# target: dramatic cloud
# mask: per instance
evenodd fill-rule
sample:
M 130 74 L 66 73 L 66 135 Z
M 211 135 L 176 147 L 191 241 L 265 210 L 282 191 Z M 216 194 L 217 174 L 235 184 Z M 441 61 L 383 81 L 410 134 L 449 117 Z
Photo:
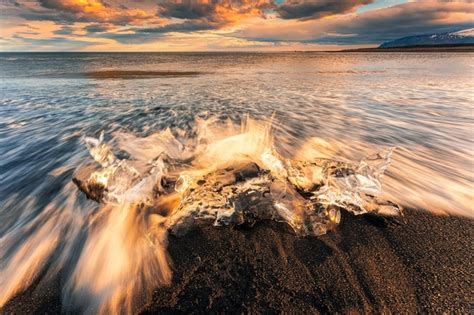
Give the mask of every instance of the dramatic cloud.
M 121 0 L 0 0 L 0 50 L 13 50 L 25 47 L 57 48 L 62 49 L 68 45 L 73 49 L 122 49 L 133 50 L 143 46 L 149 49 L 185 50 L 194 47 L 201 49 L 241 49 L 247 48 L 276 49 L 302 49 L 324 45 L 333 49 L 340 45 L 368 46 L 405 36 L 453 31 L 474 26 L 474 5 L 472 0 L 459 1 L 429 0 L 285 0 Z
M 30 29 L 35 30 L 39 30 L 39 28 L 37 27 L 32 26 L 28 24 L 21 24 L 18 26 L 23 26 Z
M 139 35 L 139 38 L 146 40 L 155 40 L 158 34 L 173 33 L 177 32 L 182 33 L 188 33 L 200 31 L 217 30 L 227 26 L 233 25 L 245 19 L 255 17 L 264 17 L 264 10 L 272 7 L 272 4 L 266 0 L 219 0 L 215 1 L 197 0 L 187 0 L 183 1 L 165 1 L 158 4 L 158 16 L 161 18 L 184 20 L 183 22 L 170 23 L 154 27 L 136 28 L 132 30 L 138 34 L 155 34 L 155 36 L 149 36 Z M 131 34 L 120 34 L 111 36 L 119 41 L 124 41 L 129 42 L 133 40 Z
M 135 8 L 116 7 L 99 0 L 38 0 L 37 5 L 32 5 L 28 2 L 24 3 L 23 8 L 18 15 L 26 20 L 53 21 L 63 23 L 88 22 L 104 22 L 122 25 L 140 23 L 153 17 L 155 15 L 141 9 Z
M 182 32 L 191 32 L 209 30 L 214 29 L 219 26 L 213 23 L 203 20 L 199 20 L 197 21 L 186 21 L 182 23 L 177 23 L 165 25 L 160 27 L 149 28 L 145 28 L 135 29 L 139 33 L 159 33 Z
M 416 2 L 412 2 L 377 10 L 338 16 L 330 19 L 295 21 L 279 21 L 275 20 L 270 23 L 258 23 L 236 33 L 237 37 L 255 40 L 270 41 L 287 41 L 310 42 L 330 44 L 379 44 L 384 41 L 411 35 L 431 33 L 446 32 L 472 27 L 474 23 L 474 9 L 472 3 L 465 1 L 440 1 L 425 0 Z
M 109 30 L 113 29 L 113 26 L 106 24 L 90 24 L 86 26 L 85 27 L 84 29 L 89 33 L 100 33 L 105 32 Z
M 359 42 L 357 43 L 368 42 L 379 43 L 384 41 L 412 35 L 436 33 L 448 32 L 474 26 L 474 7 L 472 1 L 444 1 L 442 2 L 425 0 L 418 3 L 409 3 L 385 9 L 374 11 L 370 11 L 357 17 L 353 17 L 349 19 L 343 19 L 334 25 L 334 31 L 344 34 L 358 34 L 350 43 Z
M 72 40 L 68 38 L 64 37 L 57 37 L 45 39 L 38 39 L 27 37 L 22 36 L 22 34 L 18 34 L 11 37 L 11 41 L 16 42 L 22 42 L 19 46 L 27 50 L 31 49 L 32 47 L 43 48 L 47 50 L 53 50 L 59 47 L 61 51 L 65 51 L 74 50 L 86 47 L 94 43 L 82 40 Z
M 62 11 L 74 13 L 95 14 L 102 14 L 106 13 L 106 7 L 101 1 L 91 0 L 83 0 L 79 1 L 71 0 L 39 0 L 39 3 L 45 8 L 52 9 L 56 9 Z
M 75 29 L 72 27 L 67 26 L 63 26 L 62 28 L 53 32 L 54 34 L 59 35 L 69 35 L 73 33 L 74 33 Z
M 230 24 L 236 23 L 243 19 L 257 16 L 264 17 L 264 11 L 273 7 L 273 4 L 268 0 L 177 0 L 173 1 L 164 1 L 158 5 L 158 16 L 165 18 L 170 18 L 199 21 L 194 23 L 198 29 L 205 29 L 205 24 L 209 29 L 218 28 Z M 183 24 L 180 28 L 184 31 L 193 30 L 192 24 Z
M 163 17 L 175 18 L 182 19 L 214 19 L 217 15 L 217 3 L 211 3 L 203 1 L 167 1 L 158 5 L 158 14 Z
M 354 11 L 357 7 L 375 2 L 372 0 L 347 0 L 343 1 L 325 0 L 290 0 L 277 7 L 276 10 L 281 18 L 286 19 L 297 19 L 320 18 L 333 15 L 346 13 Z

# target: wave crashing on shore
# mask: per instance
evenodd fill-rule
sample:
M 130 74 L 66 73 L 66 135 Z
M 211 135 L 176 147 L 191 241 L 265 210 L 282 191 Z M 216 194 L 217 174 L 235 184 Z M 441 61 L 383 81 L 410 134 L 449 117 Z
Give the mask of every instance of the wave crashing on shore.
M 369 156 L 358 163 L 349 163 L 326 158 L 317 158 L 307 161 L 282 157 L 274 148 L 270 122 L 260 122 L 247 119 L 240 129 L 230 123 L 226 125 L 220 125 L 207 121 L 199 121 L 192 138 L 184 134 L 177 137 L 169 129 L 143 139 L 126 134 L 116 134 L 120 149 L 129 153 L 129 159 L 118 159 L 108 144 L 103 141 L 103 133 L 99 139 L 85 138 L 91 154 L 101 168 L 92 172 L 86 180 L 76 177 L 75 182 L 91 199 L 107 204 L 137 204 L 163 219 L 167 228 L 172 229 L 191 219 L 212 219 L 215 225 L 240 224 L 251 219 L 247 216 L 285 221 L 300 235 L 322 235 L 340 220 L 339 208 L 343 208 L 355 214 L 370 212 L 399 213 L 398 205 L 383 202 L 375 197 L 381 192 L 380 180 L 389 164 L 393 149 Z
M 135 253 L 124 260 L 130 263 L 116 272 L 132 277 L 123 280 L 131 285 L 128 293 L 117 285 L 114 299 L 104 300 L 99 304 L 107 310 L 119 304 L 124 304 L 133 295 L 129 292 L 145 292 L 146 279 L 154 279 L 163 285 L 171 280 L 171 272 L 166 260 L 166 236 L 168 232 L 179 235 L 184 233 L 199 219 L 209 220 L 216 225 L 226 225 L 230 224 L 251 226 L 258 220 L 274 220 L 287 222 L 298 235 L 322 235 L 339 223 L 341 207 L 357 215 L 371 211 L 387 214 L 398 214 L 400 209 L 397 205 L 376 199 L 381 189 L 380 179 L 390 162 L 392 149 L 371 156 L 354 164 L 323 158 L 305 161 L 281 157 L 274 147 L 270 121 L 264 122 L 247 119 L 240 127 L 228 122 L 220 125 L 213 120 L 198 120 L 194 131 L 190 133 L 165 131 L 143 138 L 121 133 L 115 134 L 119 149 L 128 153 L 128 159 L 119 159 L 103 139 L 85 138 L 92 156 L 100 167 L 93 171 L 87 169 L 85 177 L 76 176 L 75 183 L 88 197 L 109 207 L 120 209 L 107 220 L 110 226 L 88 240 L 85 250 L 87 260 L 80 261 L 75 282 L 85 286 L 95 282 L 93 274 L 97 272 L 97 261 L 91 261 L 90 257 L 101 257 L 108 248 L 107 235 L 134 235 L 134 241 L 117 244 L 125 254 L 131 250 Z M 104 283 L 109 284 L 117 279 L 117 275 L 107 270 L 109 277 Z M 136 283 L 137 268 L 143 268 L 138 274 L 145 275 L 143 283 Z M 143 247 L 137 252 L 137 242 L 140 237 Z M 124 229 L 110 233 L 110 229 L 121 228 L 122 224 Z
M 3 280 L 6 290 L 0 298 L 1 305 L 30 285 L 54 251 L 61 247 L 63 253 L 50 270 L 66 270 L 69 275 L 63 289 L 64 304 L 71 311 L 100 313 L 119 312 L 131 313 L 150 298 L 153 289 L 171 283 L 172 274 L 166 250 L 168 233 L 183 235 L 198 221 L 206 220 L 216 225 L 242 225 L 250 227 L 260 220 L 273 220 L 285 222 L 299 235 L 322 235 L 339 223 L 342 209 L 357 215 L 372 212 L 388 215 L 398 215 L 402 209 L 397 205 L 377 198 L 381 191 L 381 178 L 389 164 L 393 149 L 369 156 L 357 163 L 351 163 L 324 156 L 308 160 L 282 156 L 275 147 L 271 121 L 244 120 L 240 125 L 230 122 L 220 122 L 216 119 L 198 119 L 193 130 L 187 132 L 169 129 L 141 138 L 129 133 L 113 133 L 113 141 L 105 142 L 103 133 L 99 138 L 83 138 L 94 160 L 77 168 L 73 181 L 88 198 L 96 201 L 101 205 L 82 222 L 72 211 L 75 200 L 68 202 L 70 210 L 45 212 L 44 229 L 51 229 L 57 233 L 41 229 L 52 242 L 43 242 L 44 236 L 38 235 L 23 241 L 21 250 L 13 250 L 15 241 L 4 243 L 3 249 L 10 253 L 5 260 L 7 270 L 15 271 L 13 263 L 22 260 L 24 267 L 19 274 Z M 28 248 L 33 249 L 33 258 L 25 259 Z M 48 245 L 39 251 L 34 246 L 39 243 Z

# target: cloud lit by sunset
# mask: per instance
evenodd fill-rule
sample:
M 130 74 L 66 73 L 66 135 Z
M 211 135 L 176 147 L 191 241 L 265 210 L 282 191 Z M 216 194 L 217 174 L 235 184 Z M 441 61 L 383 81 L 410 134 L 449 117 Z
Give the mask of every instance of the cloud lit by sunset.
M 412 35 L 448 32 L 471 28 L 474 24 L 474 9 L 471 1 L 451 1 L 421 0 L 417 1 L 395 0 L 254 0 L 144 0 L 131 2 L 122 0 L 1 0 L 0 5 L 1 18 L 0 45 L 1 51 L 191 51 L 252 50 L 271 51 L 294 50 L 334 50 L 347 48 L 376 46 L 385 41 Z

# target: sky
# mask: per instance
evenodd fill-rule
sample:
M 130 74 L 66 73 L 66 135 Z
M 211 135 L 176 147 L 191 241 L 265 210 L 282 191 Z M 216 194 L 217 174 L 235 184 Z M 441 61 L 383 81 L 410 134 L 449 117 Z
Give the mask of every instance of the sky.
M 289 0 L 46 0 L 0 0 L 0 51 L 282 51 L 305 50 L 335 50 L 364 47 L 375 47 L 383 42 L 406 36 L 449 32 L 474 27 L 474 0 Z

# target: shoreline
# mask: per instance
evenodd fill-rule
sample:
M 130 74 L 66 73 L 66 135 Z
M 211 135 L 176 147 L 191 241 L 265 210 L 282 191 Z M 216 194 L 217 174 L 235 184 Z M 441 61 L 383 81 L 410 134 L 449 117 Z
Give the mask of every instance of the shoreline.
M 341 50 L 341 52 L 474 52 L 474 44 L 466 44 L 464 45 L 420 45 L 400 47 L 392 47 L 382 48 L 378 47 L 372 48 L 365 48 L 353 49 Z
M 209 51 L 32 51 L 0 51 L 0 55 L 15 55 L 13 54 L 26 55 L 36 54 L 38 55 L 59 54 L 70 55 L 81 54 L 85 55 L 90 54 L 113 54 L 122 55 L 145 54 L 164 54 L 197 55 L 239 54 L 277 54 L 300 53 L 342 53 L 363 52 L 474 52 L 474 44 L 467 44 L 465 45 L 423 45 L 399 47 L 385 48 L 374 47 L 370 48 L 341 49 L 339 50 L 290 50 L 274 51 L 268 50 L 254 51 L 250 50 L 224 51 L 215 50 Z
M 170 286 L 156 289 L 150 302 L 135 312 L 145 314 L 175 312 L 191 313 L 214 312 L 303 312 L 307 313 L 364 311 L 369 312 L 452 312 L 469 312 L 471 308 L 473 279 L 470 262 L 466 257 L 471 249 L 474 220 L 462 217 L 446 216 L 435 216 L 427 212 L 407 210 L 402 220 L 384 220 L 370 215 L 354 216 L 344 213 L 340 225 L 333 231 L 319 237 L 296 237 L 285 224 L 266 221 L 260 222 L 252 228 L 222 227 L 210 226 L 205 222 L 182 237 L 170 236 L 168 250 L 173 266 L 173 280 Z M 64 280 L 59 274 L 57 278 L 42 282 L 39 278 L 31 287 L 8 302 L 2 311 L 6 313 L 44 312 L 61 313 L 61 286 Z

